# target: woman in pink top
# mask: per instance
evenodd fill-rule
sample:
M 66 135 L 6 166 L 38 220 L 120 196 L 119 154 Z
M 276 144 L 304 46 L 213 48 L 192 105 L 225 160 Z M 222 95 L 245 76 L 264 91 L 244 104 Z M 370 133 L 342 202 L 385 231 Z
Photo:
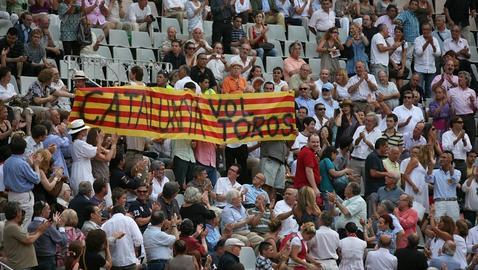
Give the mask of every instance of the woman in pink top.
M 404 231 L 404 235 L 400 238 L 397 244 L 397 249 L 401 248 L 405 248 L 407 246 L 408 236 L 416 232 L 416 225 L 418 221 L 418 216 L 417 211 L 412 208 L 413 204 L 413 198 L 406 194 L 402 194 L 399 199 L 398 204 L 398 208 L 395 208 L 395 215 L 398 219 Z
M 92 28 L 102 28 L 106 35 L 108 35 L 109 29 L 114 28 L 115 24 L 107 21 L 106 18 L 109 14 L 108 6 L 106 5 L 104 0 L 81 0 L 81 4 L 82 8 L 87 16 L 89 22 Z
M 284 79 L 289 82 L 290 77 L 295 74 L 299 73 L 301 66 L 307 63 L 302 59 L 300 58 L 302 47 L 301 43 L 297 41 L 297 42 L 292 43 L 289 48 L 289 52 L 290 56 L 286 59 L 285 59 L 283 64 L 284 66 Z

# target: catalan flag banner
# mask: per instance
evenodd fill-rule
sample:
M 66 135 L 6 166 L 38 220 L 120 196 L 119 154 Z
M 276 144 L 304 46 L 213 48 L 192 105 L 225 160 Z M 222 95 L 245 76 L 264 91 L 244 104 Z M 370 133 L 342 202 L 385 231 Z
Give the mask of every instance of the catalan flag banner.
M 294 94 L 289 92 L 236 94 L 200 95 L 187 91 L 178 91 L 161 88 L 147 88 L 115 87 L 113 88 L 87 88 L 77 89 L 73 107 L 70 116 L 70 120 L 81 118 L 88 125 L 101 128 L 106 132 L 122 135 L 155 138 L 186 139 L 205 141 L 218 144 L 256 141 L 279 140 L 295 140 L 295 125 Z

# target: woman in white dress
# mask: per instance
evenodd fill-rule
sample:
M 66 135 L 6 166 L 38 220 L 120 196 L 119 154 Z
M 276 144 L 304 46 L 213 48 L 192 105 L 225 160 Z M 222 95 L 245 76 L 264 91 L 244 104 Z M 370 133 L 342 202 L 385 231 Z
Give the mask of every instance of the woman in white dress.
M 89 144 L 85 141 L 86 139 L 89 127 L 85 125 L 82 119 L 72 121 L 69 133 L 71 135 L 73 143 L 72 150 L 72 157 L 73 161 L 71 170 L 70 181 L 70 185 L 74 195 L 77 195 L 79 183 L 83 181 L 89 181 L 92 185 L 95 180 L 92 173 L 91 160 L 93 158 L 99 153 L 100 149 L 94 146 Z M 96 141 L 97 145 L 101 145 L 104 137 L 104 133 L 98 133 Z
M 410 158 L 404 159 L 400 165 L 400 169 L 402 176 L 402 178 L 405 182 L 405 193 L 414 197 L 414 201 L 418 202 L 425 208 L 427 213 L 429 212 L 429 200 L 428 185 L 425 180 L 428 166 L 434 166 L 434 160 L 432 152 L 430 146 L 425 145 L 423 146 L 416 146 L 411 149 Z
M 198 28 L 202 30 L 203 30 L 203 19 L 206 14 L 205 11 L 205 5 L 206 5 L 205 1 L 201 2 L 198 0 L 189 0 L 191 1 L 187 1 L 185 6 L 187 18 L 188 18 L 188 31 L 190 35 L 190 37 L 192 37 L 192 33 L 194 29 Z

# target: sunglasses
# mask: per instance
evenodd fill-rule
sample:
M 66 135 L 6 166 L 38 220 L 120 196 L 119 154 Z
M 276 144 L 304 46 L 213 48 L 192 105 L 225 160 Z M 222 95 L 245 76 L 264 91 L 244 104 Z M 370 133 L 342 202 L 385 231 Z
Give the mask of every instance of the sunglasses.
M 318 108 L 317 111 L 323 111 L 327 109 L 324 108 Z
M 137 190 L 138 193 L 146 193 L 149 191 L 145 190 Z
M 414 97 L 410 96 L 405 96 L 404 99 L 412 99 Z
M 465 122 L 461 121 L 456 121 L 455 123 L 463 124 Z
M 302 87 L 304 88 L 299 88 L 299 90 L 309 90 L 309 88 L 308 88 Z

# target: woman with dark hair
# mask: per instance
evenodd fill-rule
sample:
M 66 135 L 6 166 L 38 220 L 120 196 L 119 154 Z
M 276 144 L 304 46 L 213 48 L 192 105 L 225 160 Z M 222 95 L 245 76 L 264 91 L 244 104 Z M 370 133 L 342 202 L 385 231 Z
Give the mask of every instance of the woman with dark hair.
M 97 229 L 89 232 L 86 238 L 85 243 L 85 249 L 80 259 L 80 268 L 83 269 L 94 270 L 98 270 L 102 268 L 110 269 L 112 265 L 112 261 L 110 252 L 109 245 L 106 234 L 103 230 Z M 104 258 L 100 253 L 104 252 Z
M 391 243 L 388 248 L 391 254 L 395 254 L 396 244 L 396 235 L 393 231 L 395 227 L 394 228 L 392 217 L 388 214 L 384 214 L 379 217 L 378 224 L 378 231 L 375 236 L 372 226 L 372 222 L 370 218 L 366 225 L 364 220 L 360 221 L 364 229 L 364 240 L 369 243 L 374 243 L 378 241 L 382 235 L 387 235 L 391 237 Z M 369 232 L 371 234 L 369 237 Z
M 319 188 L 322 194 L 322 197 L 326 199 L 328 196 L 325 194 L 328 192 L 336 192 L 340 197 L 344 198 L 344 192 L 345 188 L 348 183 L 347 175 L 352 174 L 354 170 L 348 168 L 338 171 L 335 166 L 333 162 L 336 158 L 337 154 L 337 149 L 333 146 L 328 146 L 323 150 L 320 162 L 320 168 L 321 180 Z M 328 208 L 327 203 L 324 207 Z
M 264 83 L 263 72 L 261 67 L 256 65 L 257 66 L 253 66 L 250 71 L 247 78 L 248 85 L 252 86 L 252 87 L 256 93 L 261 92 L 263 83 Z
M 320 143 L 321 143 L 320 147 L 321 149 L 325 149 L 326 148 L 332 144 L 332 138 L 333 134 L 329 127 L 327 125 L 323 125 L 318 132 L 318 134 L 320 138 Z
M 394 36 L 388 37 L 386 41 L 389 47 L 396 43 L 401 43 L 401 46 L 397 47 L 394 51 L 390 53 L 389 60 L 389 75 L 390 79 L 395 79 L 398 90 L 403 86 L 403 79 L 407 78 L 409 73 L 409 69 L 405 66 L 408 46 L 408 43 L 404 39 L 403 28 L 400 26 L 396 26 L 394 30 Z
M 289 88 L 288 84 L 285 80 L 284 82 L 283 69 L 280 67 L 275 67 L 273 70 L 272 79 L 273 77 L 272 81 L 274 85 L 274 92 L 287 91 Z
M 349 138 L 352 138 L 355 131 L 361 124 L 359 118 L 353 109 L 353 104 L 351 100 L 347 99 L 340 102 L 340 109 L 339 113 L 335 116 L 335 124 L 337 128 L 335 143 L 335 147 L 338 148 L 341 140 Z
M 200 269 L 199 265 L 193 256 L 187 255 L 186 254 L 187 251 L 186 242 L 182 240 L 177 240 L 173 245 L 173 250 L 174 258 L 170 259 L 166 268 L 166 270 L 174 270 L 191 269 L 198 270 Z
M 206 238 L 207 230 L 203 230 L 203 225 L 198 225 L 195 229 L 193 222 L 189 219 L 184 219 L 180 226 L 180 231 L 181 233 L 179 238 L 185 242 L 186 248 L 186 253 L 189 255 L 193 255 L 196 259 L 198 264 L 201 265 L 201 258 L 206 256 L 208 251 L 207 246 Z M 200 235 L 201 243 L 197 239 Z
M 452 114 L 452 108 L 447 98 L 447 93 L 446 89 L 440 86 L 435 89 L 435 96 L 434 100 L 430 102 L 429 107 L 429 111 L 430 115 L 433 119 L 433 125 L 439 132 L 438 136 L 441 142 L 441 136 L 448 128 L 449 120 Z
M 194 65 L 195 67 L 196 57 L 196 47 L 194 43 L 195 42 L 189 41 L 185 43 L 184 47 L 185 57 L 186 63 L 189 68 L 192 68 Z
M 65 270 L 78 270 L 80 269 L 79 265 L 80 259 L 83 254 L 83 248 L 84 250 L 83 243 L 80 241 L 74 241 L 69 244 L 67 256 L 65 263 Z
M 424 252 L 427 257 L 434 258 L 439 256 L 442 248 L 446 241 L 450 240 L 454 240 L 453 236 L 456 230 L 456 225 L 452 218 L 448 216 L 442 216 L 438 219 L 435 218 L 435 208 L 431 206 L 429 218 L 431 226 L 428 226 L 423 232 L 431 239 L 427 241 Z M 436 222 L 438 221 L 438 225 Z
M 265 24 L 265 14 L 260 11 L 255 11 L 257 12 L 254 16 L 254 21 L 255 23 L 248 28 L 248 37 L 252 48 L 256 50 L 258 57 L 264 61 L 266 56 L 277 56 L 276 48 L 267 48 L 263 47 L 265 43 L 268 43 L 268 38 L 267 36 L 268 28 Z
M 328 30 L 321 39 L 318 45 L 317 50 L 320 56 L 321 60 L 321 69 L 328 69 L 330 73 L 330 79 L 334 82 L 336 73 L 340 67 L 338 58 L 340 57 L 340 51 L 345 49 L 339 37 L 338 30 L 336 27 L 333 27 Z
M 102 180 L 106 182 L 108 191 L 106 197 L 108 205 L 112 204 L 111 203 L 111 189 L 109 181 L 110 179 L 109 162 L 115 157 L 116 153 L 117 146 L 118 136 L 117 134 L 110 135 L 108 134 L 104 136 L 103 144 L 99 145 L 97 141 L 98 134 L 102 132 L 100 128 L 91 128 L 88 132 L 86 142 L 91 145 L 96 146 L 100 150 L 95 157 L 91 160 L 92 174 L 96 180 Z
M 431 156 L 436 158 L 437 161 L 439 159 L 437 159 L 442 153 L 442 149 L 441 142 L 438 140 L 441 139 L 441 135 L 434 125 L 430 123 L 426 123 L 424 128 L 423 131 L 423 135 L 427 142 L 428 147 L 429 145 L 429 150 L 432 151 Z

